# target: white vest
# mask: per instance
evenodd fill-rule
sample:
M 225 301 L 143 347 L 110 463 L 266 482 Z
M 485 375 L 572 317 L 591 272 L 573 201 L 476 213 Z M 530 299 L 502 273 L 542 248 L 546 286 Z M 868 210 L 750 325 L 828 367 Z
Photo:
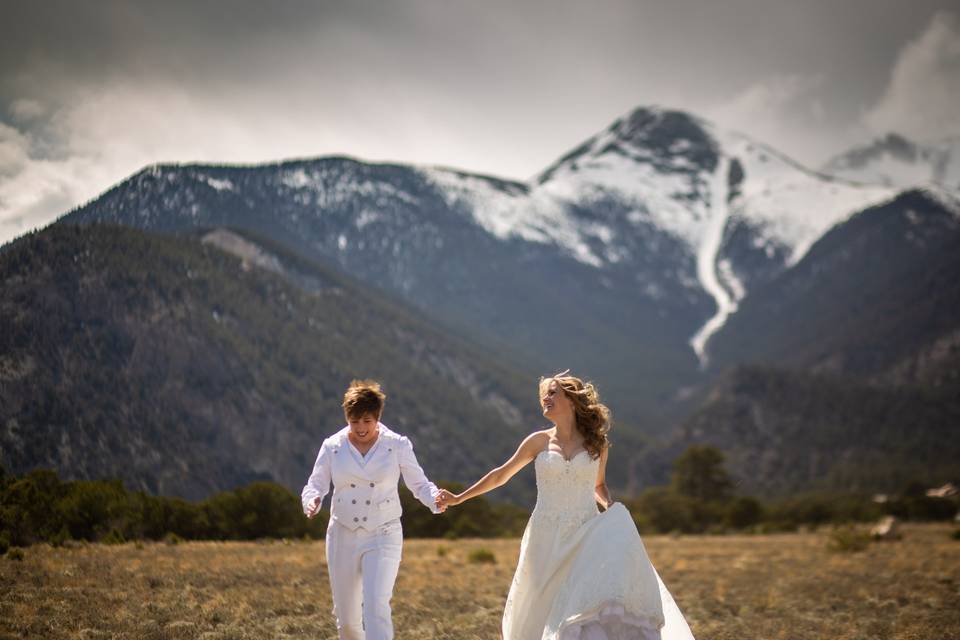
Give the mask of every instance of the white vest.
M 349 449 L 350 445 L 345 433 L 334 437 L 330 443 L 332 456 L 331 473 L 334 489 L 331 501 L 331 519 L 353 531 L 358 528 L 373 530 L 378 526 L 400 517 L 402 512 L 398 491 L 400 472 L 399 454 L 401 445 L 400 436 L 381 427 L 377 447 L 369 453 L 363 466 L 359 465 Z

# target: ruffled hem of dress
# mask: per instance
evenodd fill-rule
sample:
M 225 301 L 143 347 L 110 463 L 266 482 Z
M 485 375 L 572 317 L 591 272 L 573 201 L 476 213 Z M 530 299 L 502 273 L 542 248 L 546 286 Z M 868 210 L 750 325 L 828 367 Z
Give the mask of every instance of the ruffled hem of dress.
M 555 636 L 556 640 L 652 640 L 660 638 L 660 631 L 664 623 L 663 618 L 654 614 L 643 616 L 627 612 L 623 605 L 617 602 L 608 602 L 597 606 L 591 610 L 569 618 L 562 623 Z

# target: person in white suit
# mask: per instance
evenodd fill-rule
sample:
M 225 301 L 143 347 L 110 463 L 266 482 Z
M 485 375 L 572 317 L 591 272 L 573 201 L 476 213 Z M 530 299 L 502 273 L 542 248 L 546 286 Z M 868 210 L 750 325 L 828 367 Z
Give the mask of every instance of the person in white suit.
M 301 493 L 304 512 L 309 519 L 316 516 L 332 482 L 334 487 L 326 536 L 326 553 L 338 634 L 341 640 L 389 640 L 394 637 L 390 603 L 401 558 L 402 541 L 401 508 L 398 493 L 398 481 L 401 476 L 416 498 L 437 514 L 446 508 L 438 505 L 439 488 L 427 479 L 415 456 L 411 441 L 380 423 L 385 397 L 378 382 L 354 380 L 346 391 L 342 405 L 348 425 L 322 442 L 311 474 Z

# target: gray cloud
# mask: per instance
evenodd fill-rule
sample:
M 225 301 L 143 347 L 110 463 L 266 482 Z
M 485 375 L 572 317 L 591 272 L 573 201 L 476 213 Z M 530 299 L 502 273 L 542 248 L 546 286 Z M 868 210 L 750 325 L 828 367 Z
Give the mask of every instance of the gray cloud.
M 960 134 L 960 22 L 955 15 L 939 13 L 934 16 L 926 30 L 916 39 L 904 46 L 893 69 L 889 83 L 881 99 L 864 115 L 864 121 L 872 130 L 882 132 L 893 130 L 921 139 L 937 140 L 947 133 Z
M 943 0 L 873 0 L 786 2 L 755 0 L 700 1 L 560 0 L 466 2 L 450 0 L 230 2 L 48 1 L 7 3 L 0 31 L 0 242 L 48 221 L 147 164 L 160 161 L 258 162 L 287 157 L 345 153 L 368 159 L 448 165 L 515 178 L 527 178 L 631 108 L 648 103 L 683 108 L 754 135 L 811 164 L 882 127 L 904 125 L 919 68 L 927 87 L 945 75 L 945 39 L 929 31 L 950 4 Z M 939 50 L 938 64 L 914 51 Z M 928 107 L 947 113 L 954 103 Z

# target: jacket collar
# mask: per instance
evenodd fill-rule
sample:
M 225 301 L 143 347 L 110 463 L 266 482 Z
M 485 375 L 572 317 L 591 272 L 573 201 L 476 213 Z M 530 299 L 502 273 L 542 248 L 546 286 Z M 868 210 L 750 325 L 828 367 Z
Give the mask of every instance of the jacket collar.
M 368 453 L 369 457 L 363 466 L 359 465 L 354 458 L 351 449 L 353 445 L 349 441 L 348 436 L 350 429 L 348 424 L 337 433 L 338 439 L 337 447 L 342 449 L 340 460 L 352 474 L 373 479 L 381 473 L 384 464 L 391 456 L 392 449 L 396 446 L 397 434 L 389 429 L 382 423 L 378 423 L 379 441 L 376 448 Z

